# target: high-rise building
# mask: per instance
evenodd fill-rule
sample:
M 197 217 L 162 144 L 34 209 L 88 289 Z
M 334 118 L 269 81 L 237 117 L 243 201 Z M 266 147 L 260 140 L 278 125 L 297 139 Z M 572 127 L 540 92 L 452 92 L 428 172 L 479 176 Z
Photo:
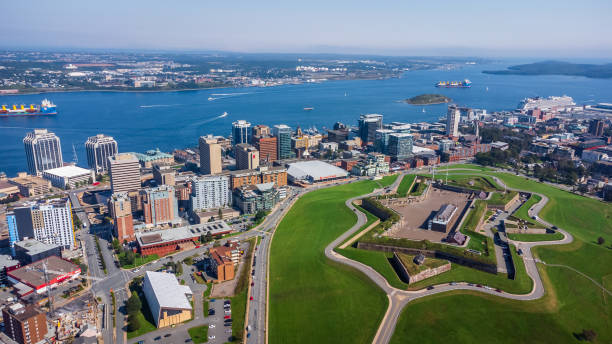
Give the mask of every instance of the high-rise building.
M 206 136 L 201 136 L 199 139 L 200 167 L 200 172 L 203 174 L 216 174 L 221 173 L 222 169 L 221 154 L 221 146 L 217 142 L 219 141 L 211 135 Z
M 138 160 L 133 154 L 122 153 L 109 157 L 108 156 L 109 166 L 108 164 L 111 183 L 112 193 L 139 190 L 141 186 L 140 171 L 140 165 Z
M 294 158 L 295 156 L 292 150 L 291 145 L 291 138 L 292 132 L 290 127 L 281 123 L 280 125 L 276 125 L 272 128 L 273 134 L 277 139 L 277 158 L 280 160 Z
M 252 169 L 256 169 L 259 165 L 260 155 L 258 150 L 254 147 L 248 144 L 239 144 L 235 146 L 236 168 L 237 170 Z
M 456 105 L 449 105 L 447 112 L 446 135 L 450 137 L 458 137 L 459 135 L 458 127 L 459 127 L 460 116 L 460 112 Z
M 253 138 L 258 137 L 262 137 L 269 136 L 270 134 L 270 129 L 267 125 L 263 125 L 259 124 L 261 125 L 257 125 L 252 128 L 252 136 Z
M 162 185 L 157 187 L 144 189 L 140 191 L 142 197 L 144 221 L 147 226 L 153 226 L 153 227 L 165 224 L 179 224 L 180 220 L 178 212 L 178 206 L 174 186 Z
M 132 242 L 135 238 L 134 233 L 132 209 L 131 204 L 131 200 L 127 192 L 118 192 L 120 193 L 115 193 L 110 197 L 108 206 L 110 214 L 113 219 L 113 228 L 116 238 L 121 242 L 125 241 Z
M 10 305 L 2 309 L 3 320 L 4 324 L 4 333 L 17 343 L 22 344 L 27 344 L 38 343 L 44 341 L 48 330 L 47 325 L 46 313 L 33 304 L 24 305 L 18 302 Z
M 229 178 L 226 176 L 205 176 L 203 177 L 196 177 L 192 178 L 191 210 L 194 211 L 224 207 L 231 205 L 231 193 L 229 187 Z
M 232 123 L 232 144 L 234 145 L 246 143 L 251 143 L 251 123 L 244 120 L 239 120 Z
M 604 128 L 604 121 L 600 119 L 594 119 L 590 121 L 588 130 L 589 134 L 590 134 L 594 136 L 603 136 Z
M 157 164 L 153 166 L 153 174 L 154 178 L 158 185 L 169 185 L 173 186 L 176 184 L 175 177 L 175 170 L 169 165 L 163 165 Z
M 407 158 L 412 155 L 413 141 L 413 135 L 406 133 L 390 133 L 389 136 L 389 140 L 387 149 L 388 155 L 398 160 Z
M 71 206 L 69 199 L 56 199 L 47 201 L 27 204 L 26 206 L 15 208 L 14 213 L 18 230 L 19 240 L 23 240 L 26 236 L 48 244 L 55 244 L 70 249 L 74 249 L 75 240 Z
M 102 134 L 98 134 L 95 136 L 89 137 L 85 144 L 87 156 L 88 166 L 96 173 L 108 172 L 108 157 L 118 154 L 118 147 L 116 142 L 113 137 Z
M 11 212 L 6 214 L 6 219 L 8 227 L 9 241 L 9 246 L 13 252 L 14 254 L 14 244 L 20 240 L 17 224 L 15 214 Z
M 389 135 L 395 132 L 394 130 L 388 129 L 377 129 L 375 135 L 375 145 L 376 151 L 386 154 L 389 143 Z
M 254 145 L 259 151 L 260 161 L 271 162 L 278 160 L 277 149 L 277 138 L 273 136 L 269 136 L 267 137 L 254 137 Z
M 376 136 L 376 131 L 382 128 L 383 115 L 379 114 L 364 114 L 366 115 L 361 115 L 358 121 L 359 135 L 364 144 L 371 143 L 375 142 Z
M 23 141 L 24 144 L 28 167 L 30 174 L 35 175 L 41 174 L 45 170 L 63 166 L 63 161 L 60 140 L 54 133 L 47 131 L 47 129 L 35 129 L 34 131 L 27 134 Z

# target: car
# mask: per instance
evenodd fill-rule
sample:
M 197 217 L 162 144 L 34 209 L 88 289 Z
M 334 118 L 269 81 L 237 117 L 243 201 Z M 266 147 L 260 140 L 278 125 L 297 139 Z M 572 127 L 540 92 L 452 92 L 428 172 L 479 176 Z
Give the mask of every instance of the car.
M 215 299 L 210 299 L 209 302 L 214 302 L 217 300 Z
M 229 300 L 225 300 L 224 303 L 225 304 L 229 305 L 230 303 L 231 305 L 231 301 Z
M 450 282 L 449 285 L 453 286 L 457 284 L 456 282 Z
M 208 335 L 208 339 L 211 340 L 215 339 L 215 336 L 214 335 L 210 335 L 209 337 Z
M 214 324 L 210 324 L 209 327 L 211 329 L 215 328 L 215 325 Z
M 192 340 L 191 338 L 187 338 L 185 341 L 185 343 L 189 343 L 193 341 Z
M 498 288 L 494 290 L 497 292 L 500 293 L 503 292 Z
M 225 327 L 232 326 L 232 323 L 225 323 L 224 325 Z
M 254 282 L 251 282 L 251 286 L 254 286 Z
M 475 285 L 480 288 L 484 287 L 480 284 Z
M 137 344 L 144 344 L 144 341 L 140 340 L 142 341 L 138 341 Z
M 225 318 L 223 319 L 231 319 L 231 316 L 227 315 L 223 317 Z
M 171 336 L 171 333 L 169 333 L 163 336 L 166 338 L 167 338 Z
M 429 286 L 428 285 L 427 290 L 433 290 L 434 288 L 434 286 Z
M 253 296 L 250 296 L 250 300 L 252 301 L 253 300 Z
M 156 341 L 161 339 L 161 336 L 158 336 L 153 339 Z
M 557 230 L 559 228 L 555 225 L 554 224 L 551 228 L 554 230 Z
M 231 331 L 233 330 L 229 329 L 224 332 L 230 334 L 233 332 Z

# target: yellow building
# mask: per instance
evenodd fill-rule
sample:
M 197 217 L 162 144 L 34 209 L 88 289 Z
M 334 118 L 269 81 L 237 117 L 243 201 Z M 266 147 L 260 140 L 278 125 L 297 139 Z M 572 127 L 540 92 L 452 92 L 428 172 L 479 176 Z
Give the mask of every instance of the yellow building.
M 143 291 L 157 327 L 160 328 L 177 324 L 184 322 L 192 318 L 192 308 L 190 301 L 193 295 L 191 289 L 187 286 L 179 284 L 174 274 L 158 272 L 147 271 L 143 283 Z

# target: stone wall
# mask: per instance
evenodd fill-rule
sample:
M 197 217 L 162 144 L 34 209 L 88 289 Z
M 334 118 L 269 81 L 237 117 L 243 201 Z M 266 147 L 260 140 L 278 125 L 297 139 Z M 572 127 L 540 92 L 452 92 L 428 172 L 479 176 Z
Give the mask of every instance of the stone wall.
M 451 268 L 451 263 L 448 263 L 436 268 L 432 269 L 427 269 L 415 275 L 411 276 L 399 257 L 394 251 L 393 254 L 393 265 L 395 266 L 399 276 L 402 281 L 412 284 L 420 281 L 437 275 L 450 270 Z

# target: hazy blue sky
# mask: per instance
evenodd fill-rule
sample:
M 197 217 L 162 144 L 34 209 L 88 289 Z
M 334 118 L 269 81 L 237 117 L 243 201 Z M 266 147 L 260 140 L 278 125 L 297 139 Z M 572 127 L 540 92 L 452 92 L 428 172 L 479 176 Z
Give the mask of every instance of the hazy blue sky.
M 1 0 L 0 47 L 56 47 L 221 50 L 252 52 L 352 52 L 356 53 L 514 56 L 550 56 L 612 57 L 612 0 L 553 1 L 533 0 L 452 0 L 422 1 L 404 0 L 351 1 L 341 0 L 279 1 L 257 0 L 178 0 L 174 1 L 140 0 L 71 1 L 59 0 Z

